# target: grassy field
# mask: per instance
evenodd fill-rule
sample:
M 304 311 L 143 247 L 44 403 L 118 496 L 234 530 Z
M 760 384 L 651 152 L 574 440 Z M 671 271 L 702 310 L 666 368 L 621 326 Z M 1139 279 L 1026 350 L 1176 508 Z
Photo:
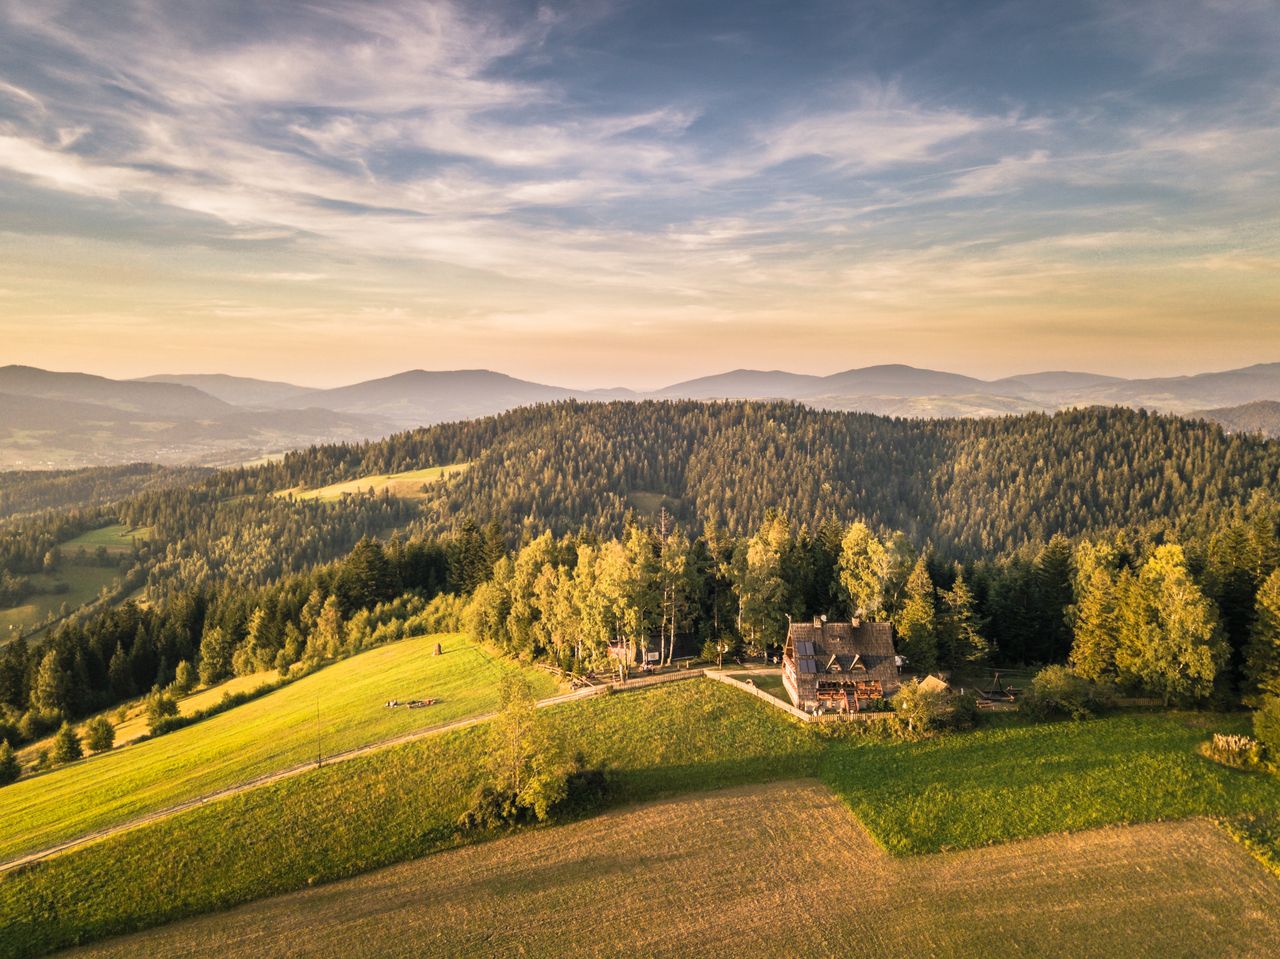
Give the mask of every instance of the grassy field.
M 746 671 L 748 672 L 734 672 L 727 674 L 734 678 L 752 683 L 763 692 L 767 693 L 785 703 L 790 704 L 791 700 L 787 692 L 780 672 Z
M 30 637 L 35 626 L 44 622 L 50 614 L 58 614 L 64 605 L 70 611 L 96 599 L 103 587 L 115 587 L 119 580 L 119 571 L 114 568 L 65 562 L 56 574 L 41 573 L 32 575 L 31 579 L 38 589 L 51 590 L 59 583 L 67 584 L 68 590 L 62 593 L 42 592 L 32 596 L 22 605 L 0 610 L 0 643 L 6 641 L 20 628 Z
M 91 553 L 103 546 L 109 554 L 124 554 L 132 552 L 135 540 L 142 541 L 149 539 L 153 531 L 149 528 L 134 528 L 124 524 L 115 524 L 87 532 L 61 545 L 64 554 L 74 552 L 82 547 Z
M 630 955 L 670 958 L 789 956 L 803 957 L 1032 956 L 1106 957 L 1269 956 L 1280 953 L 1280 887 L 1221 832 L 1205 821 L 1117 828 L 1008 844 L 997 849 L 894 860 L 884 854 L 829 791 L 810 781 L 727 790 L 621 810 L 552 830 L 535 830 L 421 859 L 338 883 L 275 898 L 72 953 L 82 959 L 147 956 L 302 957 L 532 956 L 587 957 Z
M 277 681 L 280 675 L 277 671 L 272 670 L 239 677 L 234 677 L 211 687 L 201 689 L 177 699 L 179 715 L 190 716 L 199 711 L 216 705 L 225 696 L 248 692 Z M 119 707 L 104 711 L 102 715 L 112 722 L 116 733 L 115 744 L 117 748 L 147 735 L 149 731 L 144 700 L 138 700 L 124 707 L 126 711 L 124 721 L 116 721 Z M 44 738 L 28 744 L 18 751 L 19 760 L 25 764 L 31 762 L 39 751 L 52 749 L 54 736 L 50 735 Z
M 401 734 L 489 712 L 497 705 L 497 678 L 513 664 L 493 657 L 462 636 L 414 638 L 374 649 L 337 663 L 263 697 L 174 732 L 31 777 L 0 790 L 0 859 L 8 859 L 205 793 L 315 758 L 318 746 L 328 755 Z M 418 710 L 384 708 L 387 699 L 438 698 L 437 706 Z M 527 672 L 539 697 L 556 692 L 556 682 L 542 671 Z M 437 641 L 444 642 L 445 656 L 429 655 Z
M 285 780 L 122 833 L 0 879 L 0 957 L 33 954 L 352 875 L 458 843 L 454 825 L 478 782 L 487 730 L 477 726 L 401 745 Z M 709 681 L 691 681 L 564 704 L 544 714 L 592 763 L 607 762 L 614 774 L 619 797 L 637 800 L 758 781 L 811 775 L 817 767 L 819 744 L 809 731 L 756 700 Z
M 941 737 L 917 743 L 863 741 L 835 744 L 824 758 L 822 777 L 850 806 L 888 851 L 903 854 L 973 847 L 1059 831 L 1196 816 L 1224 816 L 1280 808 L 1280 778 L 1232 770 L 1200 756 L 1195 747 L 1208 736 L 1208 728 L 1226 731 L 1245 724 L 1244 717 L 1199 714 L 1128 714 L 1089 722 L 1028 725 L 1011 716 L 971 734 Z
M 394 497 L 410 499 L 426 497 L 423 487 L 464 471 L 471 464 L 464 463 L 389 474 L 372 475 L 315 489 L 294 488 L 277 492 L 276 496 L 289 497 L 302 500 L 336 500 L 345 495 L 380 493 L 386 490 Z

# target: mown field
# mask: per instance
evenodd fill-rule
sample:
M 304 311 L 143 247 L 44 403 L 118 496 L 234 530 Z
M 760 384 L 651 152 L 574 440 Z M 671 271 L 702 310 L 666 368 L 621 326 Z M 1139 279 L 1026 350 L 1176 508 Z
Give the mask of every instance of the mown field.
M 470 464 L 463 463 L 388 474 L 371 475 L 314 489 L 295 488 L 277 492 L 276 496 L 287 497 L 302 500 L 336 500 L 345 495 L 388 493 L 393 496 L 406 499 L 422 498 L 427 495 L 423 488 L 464 471 Z
M 313 759 L 317 753 L 332 754 L 405 733 L 485 713 L 497 707 L 497 679 L 514 664 L 498 659 L 462 636 L 431 637 L 403 640 L 343 660 L 272 693 L 188 727 L 38 775 L 0 789 L 0 860 L 9 859 L 227 786 Z M 386 700 L 435 697 L 438 705 L 418 710 L 384 708 Z M 528 670 L 529 678 L 540 698 L 557 692 L 557 683 L 542 671 Z M 438 640 L 444 644 L 444 656 L 430 655 Z
M 309 957 L 528 956 L 587 957 L 637 955 L 667 959 L 762 957 L 1070 956 L 1087 957 L 1271 956 L 1280 953 L 1280 886 L 1215 826 L 1200 821 L 1117 828 L 1012 843 L 993 849 L 899 859 L 886 856 L 830 791 L 811 781 L 744 787 L 628 808 L 552 830 L 530 831 L 102 944 L 70 954 L 81 959 L 112 959 L 137 956 Z
M 459 843 L 455 825 L 480 779 L 486 728 L 472 726 L 319 769 L 131 830 L 0 878 L 0 956 L 30 955 L 356 874 Z M 607 763 L 614 773 L 617 797 L 635 801 L 695 790 L 809 775 L 816 771 L 821 745 L 808 731 L 756 700 L 722 686 L 694 681 L 564 704 L 546 712 L 551 725 L 593 763 Z

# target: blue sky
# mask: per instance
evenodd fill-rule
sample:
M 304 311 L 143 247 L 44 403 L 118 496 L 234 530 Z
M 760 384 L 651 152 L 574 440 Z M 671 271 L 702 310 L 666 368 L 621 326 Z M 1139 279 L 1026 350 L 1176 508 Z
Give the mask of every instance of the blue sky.
M 0 329 L 8 361 L 121 375 L 214 370 L 330 384 L 412 368 L 488 367 L 564 384 L 649 386 L 739 366 L 822 371 L 901 361 L 993 376 L 1035 369 L 1082 368 L 1125 374 L 1185 372 L 1280 358 L 1280 6 L 1268 0 L 1110 0 L 1093 3 L 453 3 L 0 2 Z

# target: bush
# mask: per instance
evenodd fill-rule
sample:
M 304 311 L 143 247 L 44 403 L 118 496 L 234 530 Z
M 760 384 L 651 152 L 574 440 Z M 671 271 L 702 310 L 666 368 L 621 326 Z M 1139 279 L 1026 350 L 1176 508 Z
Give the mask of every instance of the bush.
M 94 753 L 109 750 L 114 746 L 115 730 L 111 722 L 103 716 L 99 716 L 90 721 L 86 726 L 86 736 L 85 743 Z
M 166 692 L 156 689 L 148 697 L 146 703 L 146 712 L 149 730 L 154 734 L 158 734 L 165 720 L 169 718 L 178 716 L 179 712 L 177 703 L 173 696 Z
M 951 727 L 957 729 L 972 729 L 977 725 L 980 714 L 977 695 L 969 692 L 952 696 L 950 715 L 949 719 Z
M 1211 758 L 1224 764 L 1241 768 L 1255 768 L 1263 764 L 1263 746 L 1258 740 L 1244 735 L 1215 733 L 1210 741 L 1205 747 L 1205 753 Z
M 901 686 L 893 701 L 894 708 L 900 720 L 908 732 L 919 735 L 929 733 L 947 724 L 951 708 L 951 695 L 944 689 L 929 689 L 922 687 L 918 680 L 911 680 Z
M 1280 684 L 1274 684 L 1262 699 L 1259 707 L 1253 717 L 1254 734 L 1266 749 L 1273 761 L 1280 761 Z
M 1066 666 L 1055 665 L 1044 668 L 1033 678 L 1020 703 L 1021 710 L 1034 719 L 1046 719 L 1058 717 L 1068 717 L 1074 720 L 1082 720 L 1092 718 L 1113 705 L 1114 698 L 1110 689 L 1079 676 Z
M 178 663 L 175 673 L 175 678 L 171 687 L 174 693 L 179 696 L 185 695 L 198 685 L 199 678 L 196 670 L 189 661 L 184 660 Z
M 0 741 L 0 786 L 7 785 L 19 779 L 21 768 L 12 746 L 8 741 Z
M 18 732 L 22 740 L 29 742 L 39 739 L 57 727 L 58 723 L 57 717 L 44 714 L 35 709 L 31 709 L 22 715 L 18 723 Z
M 73 727 L 64 721 L 55 737 L 52 755 L 53 762 L 60 764 L 71 762 L 83 758 L 83 749 L 78 735 Z

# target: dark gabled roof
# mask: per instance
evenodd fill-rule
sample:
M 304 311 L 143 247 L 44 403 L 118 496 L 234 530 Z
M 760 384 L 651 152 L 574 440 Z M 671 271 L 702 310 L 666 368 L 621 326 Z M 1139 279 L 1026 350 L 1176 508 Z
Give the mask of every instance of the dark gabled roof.
M 892 626 L 887 623 L 862 622 L 856 627 L 849 623 L 792 623 L 788 636 L 788 647 L 793 653 L 797 675 L 813 679 L 840 676 L 855 679 L 880 680 L 887 688 L 898 684 Z

